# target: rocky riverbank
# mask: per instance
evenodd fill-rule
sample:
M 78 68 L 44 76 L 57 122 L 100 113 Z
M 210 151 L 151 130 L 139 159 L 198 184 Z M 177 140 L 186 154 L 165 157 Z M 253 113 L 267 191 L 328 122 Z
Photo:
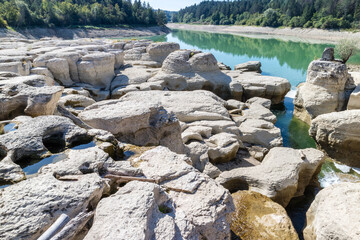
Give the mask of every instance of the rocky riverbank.
M 230 239 L 231 231 L 244 239 L 272 236 L 289 239 L 299 239 L 284 209 L 292 199 L 303 195 L 307 186 L 315 183 L 326 154 L 316 149 L 297 150 L 283 147 L 280 129 L 275 126 L 277 119 L 270 109 L 271 105 L 281 104 L 290 89 L 290 84 L 286 79 L 261 75 L 260 63 L 241 64 L 233 71 L 217 61 L 212 54 L 193 50 L 181 50 L 177 43 L 154 43 L 148 40 L 124 41 L 84 39 L 72 40 L 48 39 L 35 40 L 23 39 L 2 39 L 0 49 L 0 207 L 0 239 L 36 239 L 51 227 L 60 216 L 66 215 L 70 220 L 63 228 L 58 226 L 54 239 Z M 306 237 L 316 234 L 319 225 L 326 224 L 329 219 L 319 216 L 308 228 Z M 351 238 L 350 230 L 345 230 L 343 236 Z M 310 212 L 317 212 L 314 206 Z M 345 206 L 352 201 L 344 201 Z
M 169 29 L 164 26 L 155 26 L 153 27 L 121 27 L 123 28 L 115 27 L 108 27 L 104 28 L 98 27 L 76 28 L 42 28 L 38 27 L 30 28 L 23 28 L 12 30 L 4 29 L 0 29 L 0 38 L 18 38 L 37 39 L 49 37 L 52 38 L 70 39 L 87 38 L 127 38 L 143 36 L 150 36 L 161 35 L 169 33 Z

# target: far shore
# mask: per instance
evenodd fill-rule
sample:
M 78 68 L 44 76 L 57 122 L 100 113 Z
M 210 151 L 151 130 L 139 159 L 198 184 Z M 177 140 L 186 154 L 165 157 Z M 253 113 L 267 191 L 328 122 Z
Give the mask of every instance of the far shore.
M 354 32 L 338 30 L 325 30 L 321 29 L 301 28 L 282 28 L 260 27 L 255 26 L 213 25 L 180 24 L 176 23 L 170 23 L 166 25 L 171 29 L 175 29 L 207 32 L 214 33 L 222 33 L 229 34 L 242 35 L 250 37 L 263 38 L 275 38 L 285 40 L 299 41 L 303 42 L 316 43 L 336 43 L 341 40 L 350 38 L 358 40 L 360 48 L 360 32 Z
M 153 26 L 151 27 L 111 27 L 101 28 L 97 27 L 81 28 L 42 28 L 38 27 L 32 28 L 25 28 L 12 30 L 6 29 L 0 29 L 0 38 L 15 38 L 38 39 L 47 37 L 56 38 L 68 39 L 89 38 L 121 38 L 142 37 L 160 35 L 166 34 L 171 31 L 165 26 Z

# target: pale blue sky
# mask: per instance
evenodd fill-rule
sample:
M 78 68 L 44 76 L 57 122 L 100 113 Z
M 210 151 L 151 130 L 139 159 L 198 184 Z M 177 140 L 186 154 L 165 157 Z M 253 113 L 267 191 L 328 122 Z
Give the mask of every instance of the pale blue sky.
M 193 4 L 202 2 L 204 0 L 146 0 L 144 1 L 149 2 L 151 6 L 155 9 L 159 9 L 159 8 L 163 10 L 177 11 L 187 6 L 193 5 Z

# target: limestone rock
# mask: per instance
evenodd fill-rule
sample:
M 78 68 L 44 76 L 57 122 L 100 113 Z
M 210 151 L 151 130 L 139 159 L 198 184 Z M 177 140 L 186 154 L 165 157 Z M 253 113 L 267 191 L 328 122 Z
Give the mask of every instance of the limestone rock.
M 79 128 L 68 118 L 57 116 L 42 116 L 32 119 L 22 119 L 18 118 L 13 120 L 15 123 L 19 121 L 17 125 L 17 130 L 1 135 L 0 142 L 1 149 L 5 149 L 6 151 L 3 155 L 5 156 L 4 163 L 27 163 L 33 159 L 40 159 L 42 155 L 48 152 L 56 153 L 61 151 L 67 147 L 70 147 L 80 143 L 85 140 L 86 142 L 90 137 L 84 129 Z M 7 181 L 18 181 L 19 177 L 15 175 L 13 179 L 9 179 L 5 170 L 5 175 L 1 175 L 0 178 Z
M 231 67 L 224 64 L 225 63 L 219 62 L 218 61 L 218 66 L 220 70 L 231 70 Z
M 240 70 L 246 72 L 254 72 L 261 73 L 261 62 L 259 61 L 250 61 L 248 62 L 236 65 L 235 68 L 235 70 Z
M 209 158 L 212 163 L 223 163 L 228 162 L 234 159 L 241 145 L 236 135 L 227 133 L 219 133 L 206 140 L 207 145 L 209 146 L 209 150 L 208 152 Z
M 49 227 L 54 223 L 61 214 L 67 214 L 71 219 L 79 213 L 86 210 L 89 207 L 95 207 L 97 203 L 105 193 L 109 191 L 106 181 L 95 174 L 89 174 L 80 176 L 78 181 L 59 181 L 51 174 L 44 174 L 19 183 L 0 190 L 0 224 L 0 239 L 36 239 Z
M 315 140 L 320 148 L 326 151 L 329 156 L 348 165 L 355 167 L 360 167 L 360 150 L 359 146 L 360 142 L 360 110 L 349 110 L 340 112 L 325 114 L 318 117 L 313 120 L 310 128 L 309 133 Z
M 360 85 L 358 85 L 351 94 L 349 100 L 347 107 L 348 110 L 360 109 Z
M 111 100 L 99 102 L 88 107 L 78 116 L 86 123 L 95 128 L 106 130 L 114 134 L 119 140 L 139 146 L 160 145 L 167 146 L 174 151 L 181 153 L 183 152 L 183 144 L 181 138 L 181 131 L 179 123 L 176 117 L 170 112 L 157 103 L 136 99 L 123 98 L 119 100 Z
M 224 71 L 222 72 L 231 77 L 231 84 L 241 84 L 243 88 L 243 99 L 237 99 L 238 100 L 247 100 L 254 97 L 259 97 L 269 99 L 272 101 L 272 104 L 278 104 L 284 101 L 285 95 L 291 90 L 291 85 L 289 81 L 283 78 L 266 76 L 263 76 L 257 73 L 251 72 L 246 72 L 242 73 L 237 71 Z
M 95 103 L 97 103 L 93 99 L 82 95 L 76 94 L 71 94 L 61 97 L 58 103 L 60 105 L 67 108 L 69 111 L 76 115 L 77 115 L 83 110 L 87 107 Z
M 51 86 L 55 83 L 50 79 L 44 76 L 36 75 L 31 76 L 8 78 L 5 80 L 0 81 L 0 87 L 3 89 L 0 93 L 0 120 L 10 119 L 23 114 L 26 114 L 34 117 L 42 115 L 50 115 L 54 113 L 57 101 L 60 99 L 63 89 L 61 86 Z
M 360 231 L 359 227 L 360 219 L 360 214 L 358 204 L 360 197 L 360 185 L 357 183 L 341 183 L 326 188 L 320 191 L 311 205 L 306 215 L 306 227 L 304 230 L 304 236 L 305 240 L 310 240 L 314 239 L 319 240 L 335 239 L 344 240 L 354 240 L 360 238 Z
M 310 125 L 311 120 L 322 114 L 334 112 L 343 110 L 345 108 L 346 98 L 345 94 L 346 88 L 346 84 L 350 76 L 347 70 L 346 65 L 338 62 L 321 61 L 317 60 L 310 63 L 308 70 L 306 82 L 298 87 L 298 91 L 294 100 L 295 108 L 294 115 Z
M 245 191 L 239 191 L 231 195 L 233 196 L 236 211 L 232 216 L 231 230 L 244 240 L 263 239 L 278 239 L 297 240 L 299 239 L 290 219 L 287 214 L 284 208 L 267 197 L 257 192 Z
M 215 180 L 231 191 L 242 190 L 249 190 L 257 192 L 269 197 L 276 202 L 285 207 L 286 207 L 292 198 L 303 195 L 305 188 L 318 173 L 324 160 L 324 154 L 320 151 L 313 149 L 298 150 L 287 148 L 273 148 L 265 157 L 261 164 L 253 167 L 239 168 L 224 172 Z
M 91 84 L 91 85 L 103 88 L 110 88 L 110 84 L 114 77 L 115 59 L 115 55 L 108 53 L 93 53 L 95 54 L 84 55 L 81 59 L 77 64 L 79 75 L 79 80 L 82 82 Z
M 263 120 L 250 118 L 241 123 L 239 129 L 242 134 L 241 138 L 240 136 L 241 141 L 248 143 L 255 144 L 263 146 L 267 148 L 278 147 L 282 146 L 283 142 L 280 129 L 275 127 L 273 123 Z

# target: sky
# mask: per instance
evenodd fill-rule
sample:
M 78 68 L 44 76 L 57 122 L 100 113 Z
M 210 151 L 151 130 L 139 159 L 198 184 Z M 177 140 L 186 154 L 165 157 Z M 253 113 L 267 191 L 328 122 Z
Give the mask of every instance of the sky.
M 204 0 L 145 0 L 145 1 L 150 3 L 151 6 L 155 9 L 159 9 L 173 11 L 177 11 L 187 6 L 193 5 L 193 4 L 202 2 Z

